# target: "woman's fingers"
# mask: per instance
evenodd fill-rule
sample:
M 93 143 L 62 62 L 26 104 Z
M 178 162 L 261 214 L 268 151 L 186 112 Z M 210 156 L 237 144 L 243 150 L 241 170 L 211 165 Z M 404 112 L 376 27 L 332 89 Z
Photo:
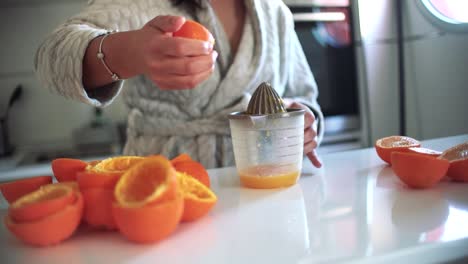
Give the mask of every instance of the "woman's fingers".
M 184 24 L 186 20 L 185 17 L 179 16 L 175 16 L 168 15 L 164 16 L 158 16 L 154 18 L 147 23 L 147 26 L 149 26 L 160 31 L 162 33 L 170 32 L 174 32 L 178 30 Z
M 308 158 L 311 162 L 316 168 L 320 168 L 322 165 L 322 163 L 315 151 L 314 149 L 313 151 L 306 154 Z
M 300 103 L 292 102 L 289 108 L 297 108 L 305 110 L 304 119 L 304 152 L 308 158 L 315 167 L 320 168 L 322 164 L 316 152 L 316 149 L 318 145 L 316 140 L 317 132 L 313 129 L 313 125 L 315 121 L 315 117 L 312 111 L 306 106 Z
M 312 126 L 312 125 L 315 121 L 315 117 L 313 113 L 310 109 L 309 107 L 308 107 L 303 104 L 296 102 L 292 102 L 290 106 L 288 107 L 293 108 L 301 109 L 305 110 L 304 119 L 304 127 L 305 129 Z
M 211 43 L 204 41 L 192 39 L 177 37 L 167 36 L 163 36 L 156 39 L 152 41 L 152 50 L 162 55 L 177 57 L 209 55 L 213 50 L 213 46 Z
M 308 142 L 304 144 L 304 153 L 307 154 L 314 151 L 315 150 L 317 146 L 317 142 L 314 140 L 309 142 Z
M 213 71 L 218 53 L 213 50 L 213 44 L 209 42 L 186 38 L 177 37 L 173 37 L 172 33 L 178 30 L 184 23 L 186 19 L 180 16 L 158 16 L 147 23 L 139 32 L 133 40 L 136 60 L 140 61 L 141 72 L 149 77 L 156 85 L 162 89 L 176 90 L 193 88 L 208 78 Z
M 308 128 L 312 126 L 315 121 L 315 118 L 311 110 L 309 108 L 309 111 L 306 111 L 304 117 L 304 128 Z
M 304 132 L 304 144 L 306 144 L 312 141 L 315 141 L 316 139 L 317 134 L 315 130 L 310 127 L 308 127 Z
M 176 90 L 191 89 L 207 79 L 213 71 L 214 67 L 207 70 L 196 74 L 183 76 L 181 75 L 158 75 L 153 78 L 153 81 L 158 84 L 159 88 L 165 90 Z
M 212 68 L 216 61 L 218 54 L 215 50 L 211 54 L 193 57 L 167 57 L 161 60 L 154 64 L 152 68 L 155 72 L 171 74 L 178 75 L 192 75 L 200 73 L 208 70 Z

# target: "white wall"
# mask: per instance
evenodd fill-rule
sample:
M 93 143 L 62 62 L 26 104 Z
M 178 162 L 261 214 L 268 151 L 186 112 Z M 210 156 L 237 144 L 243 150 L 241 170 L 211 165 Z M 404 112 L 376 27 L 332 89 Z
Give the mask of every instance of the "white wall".
M 68 17 L 78 12 L 87 2 L 81 0 L 71 1 L 29 1 L 8 1 L 0 4 L 0 34 L 1 38 L 0 59 L 0 105 L 5 105 L 12 90 L 16 85 L 21 84 L 24 88 L 22 98 L 13 107 L 10 112 L 9 121 L 11 140 L 13 144 L 20 148 L 28 146 L 58 144 L 71 145 L 71 134 L 73 130 L 89 122 L 93 114 L 93 108 L 84 104 L 68 100 L 50 92 L 39 84 L 33 72 L 33 60 L 36 49 L 47 34 Z M 105 115 L 115 121 L 125 121 L 127 112 L 126 108 L 119 98 L 115 103 L 104 110 Z

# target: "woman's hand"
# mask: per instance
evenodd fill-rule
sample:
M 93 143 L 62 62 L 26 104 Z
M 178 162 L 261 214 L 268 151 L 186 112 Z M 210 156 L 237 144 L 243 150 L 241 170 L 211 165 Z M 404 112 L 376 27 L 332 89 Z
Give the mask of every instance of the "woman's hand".
M 320 168 L 322 164 L 317 155 L 316 150 L 318 144 L 316 140 L 317 136 L 317 133 L 314 127 L 315 118 L 313 112 L 307 106 L 297 102 L 290 102 L 287 108 L 297 108 L 305 110 L 304 121 L 304 152 L 315 167 Z
M 184 38 L 172 37 L 172 33 L 178 30 L 185 22 L 185 18 L 178 16 L 158 16 L 146 24 L 140 31 L 139 29 L 133 44 L 136 49 L 138 49 L 137 56 L 141 63 L 141 71 L 149 77 L 156 85 L 162 89 L 189 89 L 193 88 L 208 78 L 214 69 L 216 59 L 218 54 L 214 51 L 211 43 L 198 40 Z

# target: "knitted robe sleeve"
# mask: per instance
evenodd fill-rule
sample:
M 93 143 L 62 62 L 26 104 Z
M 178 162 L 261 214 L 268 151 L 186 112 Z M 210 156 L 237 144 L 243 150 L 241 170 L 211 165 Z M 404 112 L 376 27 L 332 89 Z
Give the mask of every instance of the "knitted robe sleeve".
M 83 73 L 83 59 L 87 48 L 89 44 L 94 38 L 107 33 L 113 30 L 126 30 L 141 27 L 141 16 L 131 16 L 135 11 L 144 9 L 141 5 L 142 1 L 116 0 L 117 1 L 105 0 L 95 1 L 80 13 L 59 26 L 51 33 L 44 40 L 36 52 L 35 61 L 34 60 L 36 74 L 44 87 L 67 98 L 83 102 L 95 106 L 100 107 L 108 105 L 118 94 L 124 81 L 118 81 L 104 87 L 87 91 L 83 85 L 82 81 Z

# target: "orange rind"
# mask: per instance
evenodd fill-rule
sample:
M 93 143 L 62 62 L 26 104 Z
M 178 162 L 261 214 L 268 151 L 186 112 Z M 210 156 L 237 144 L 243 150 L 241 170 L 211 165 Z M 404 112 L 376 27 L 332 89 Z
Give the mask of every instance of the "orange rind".
M 392 164 L 392 169 L 397 176 L 407 185 L 412 188 L 429 188 L 437 184 L 445 175 L 449 167 L 449 162 L 446 160 L 424 155 L 406 152 L 394 152 L 391 154 Z
M 447 174 L 448 177 L 456 181 L 464 182 L 468 182 L 468 142 L 460 144 L 446 150 L 440 155 L 441 159 L 449 160 L 450 164 Z
M 182 221 L 186 222 L 190 221 L 194 221 L 202 217 L 208 213 L 213 207 L 217 201 L 217 197 L 213 191 L 202 183 L 193 177 L 185 173 L 178 172 L 177 176 L 179 184 L 184 196 L 184 210 L 182 218 Z
M 392 152 L 403 152 L 407 151 L 410 147 L 420 147 L 420 142 L 410 137 L 400 136 L 390 136 L 384 138 L 378 139 L 375 143 L 375 148 L 378 155 L 382 160 L 391 165 L 392 165 L 391 156 Z

